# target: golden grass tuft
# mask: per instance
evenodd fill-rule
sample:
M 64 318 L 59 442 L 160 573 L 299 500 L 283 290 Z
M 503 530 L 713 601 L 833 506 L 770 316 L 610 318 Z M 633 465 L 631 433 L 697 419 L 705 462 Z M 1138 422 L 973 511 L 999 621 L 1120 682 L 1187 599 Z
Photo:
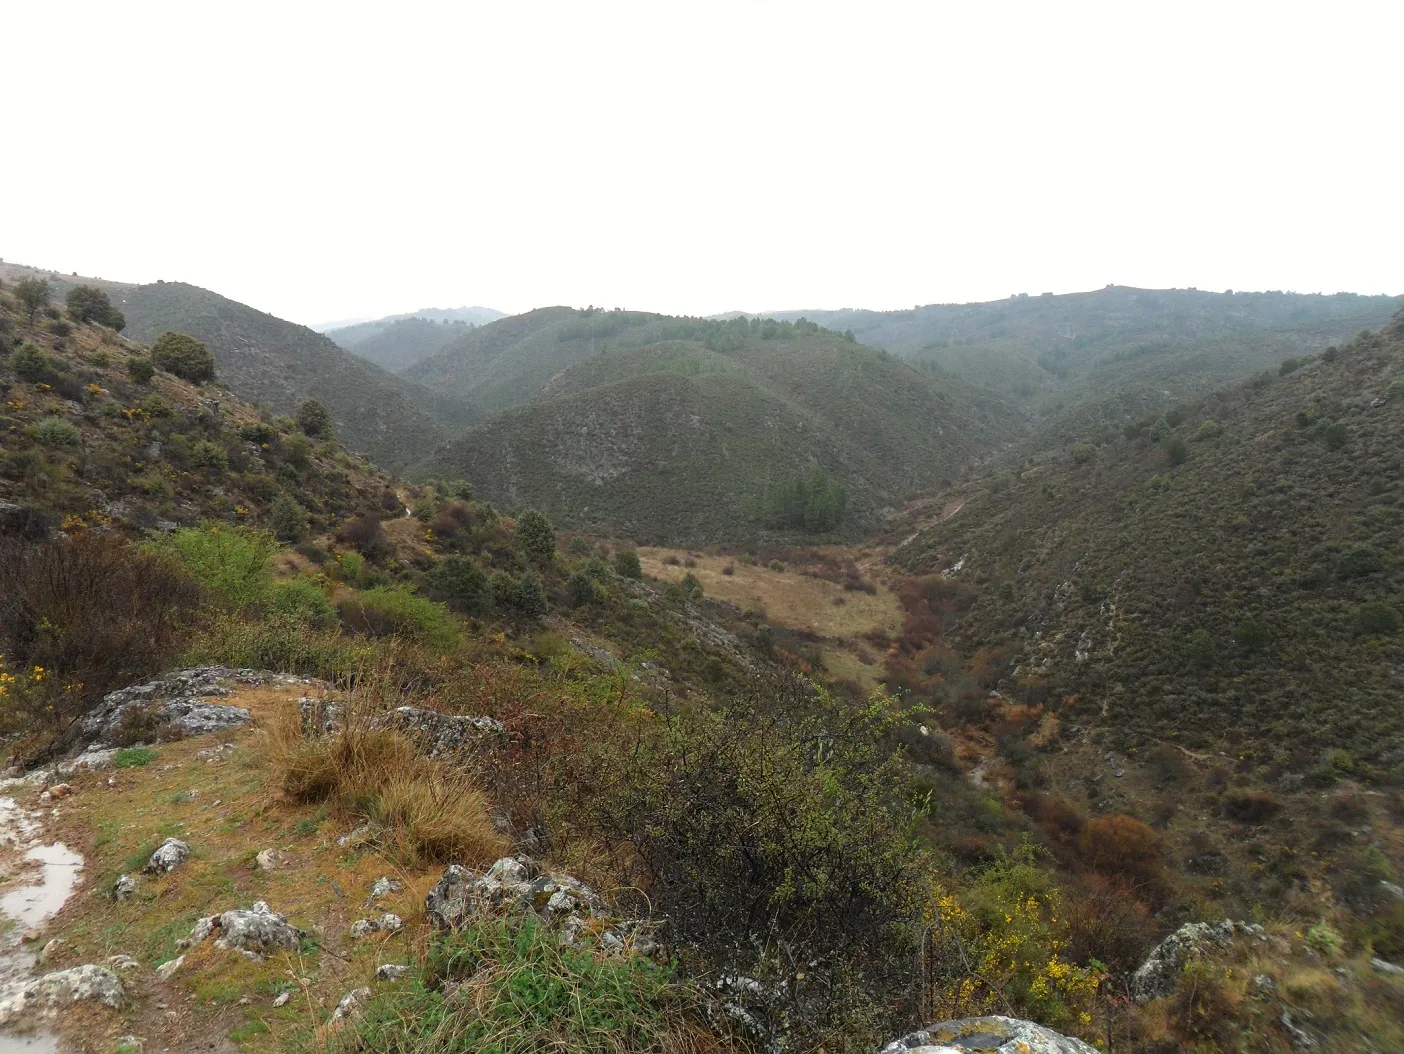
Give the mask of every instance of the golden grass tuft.
M 269 758 L 279 790 L 286 798 L 299 803 L 325 803 L 349 817 L 379 826 L 381 843 L 391 856 L 409 866 L 450 861 L 480 867 L 504 855 L 510 844 L 492 825 L 488 801 L 470 770 L 447 759 L 426 757 L 401 731 L 379 725 L 374 718 L 385 709 L 376 705 L 381 693 L 373 686 L 352 692 L 342 706 L 341 727 L 328 735 L 308 730 L 299 709 L 285 708 L 269 721 Z

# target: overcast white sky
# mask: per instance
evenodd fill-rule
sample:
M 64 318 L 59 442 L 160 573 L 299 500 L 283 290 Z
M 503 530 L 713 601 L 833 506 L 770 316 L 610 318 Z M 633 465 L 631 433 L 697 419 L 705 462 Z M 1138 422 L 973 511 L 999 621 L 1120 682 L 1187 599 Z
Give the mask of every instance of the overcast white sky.
M 685 313 L 843 306 L 887 308 L 1120 284 L 1404 293 L 1404 194 L 1401 190 L 1404 3 L 1119 3 L 645 2 L 489 3 L 3 2 L 6 147 L 0 169 L 0 254 L 5 260 L 134 281 L 182 278 L 301 323 L 471 303 L 515 312 L 548 303 L 619 306 Z

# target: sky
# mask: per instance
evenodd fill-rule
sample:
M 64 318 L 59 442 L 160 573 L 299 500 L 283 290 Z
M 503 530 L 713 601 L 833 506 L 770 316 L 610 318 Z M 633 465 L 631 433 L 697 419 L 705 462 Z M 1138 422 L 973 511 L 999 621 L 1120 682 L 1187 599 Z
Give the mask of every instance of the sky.
M 130 282 L 183 279 L 303 324 L 473 303 L 512 312 L 548 304 L 617 306 L 685 314 L 839 307 L 897 308 L 1108 285 L 1404 294 L 1404 194 L 1400 177 L 1404 3 L 1050 3 L 731 0 L 567 3 L 127 2 L 5 4 L 6 147 L 0 170 L 0 259 Z

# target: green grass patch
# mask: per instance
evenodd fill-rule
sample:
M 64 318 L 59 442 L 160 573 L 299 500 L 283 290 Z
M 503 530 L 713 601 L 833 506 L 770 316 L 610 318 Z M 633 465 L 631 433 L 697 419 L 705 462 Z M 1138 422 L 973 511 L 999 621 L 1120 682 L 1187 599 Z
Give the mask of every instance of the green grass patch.
M 149 764 L 160 756 L 157 750 L 147 747 L 130 747 L 119 750 L 113 759 L 114 766 L 120 769 L 142 767 Z
M 395 1052 L 479 1051 L 500 1054 L 525 1054 L 546 1050 L 584 1054 L 656 1051 L 669 1048 L 669 1038 L 685 1034 L 700 993 L 675 979 L 671 970 L 643 958 L 604 956 L 586 948 L 559 948 L 555 934 L 533 920 L 487 919 L 436 943 L 419 974 L 375 996 L 354 1026 L 336 1040 L 335 1048 Z M 472 999 L 453 996 L 466 981 L 475 989 Z

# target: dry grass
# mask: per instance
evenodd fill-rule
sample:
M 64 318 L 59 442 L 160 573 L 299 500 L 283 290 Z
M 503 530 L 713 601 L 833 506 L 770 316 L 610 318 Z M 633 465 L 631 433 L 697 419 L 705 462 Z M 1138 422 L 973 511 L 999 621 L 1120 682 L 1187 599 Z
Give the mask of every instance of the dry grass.
M 310 729 L 298 709 L 284 708 L 269 722 L 269 760 L 279 789 L 290 800 L 299 804 L 326 803 L 344 816 L 370 822 L 380 829 L 379 842 L 395 859 L 408 865 L 452 861 L 472 866 L 487 864 L 503 855 L 509 843 L 492 825 L 487 800 L 470 771 L 445 759 L 426 757 L 407 736 L 376 721 L 386 709 L 382 687 L 373 680 L 347 695 L 340 706 L 340 727 L 329 735 Z
M 858 638 L 878 629 L 892 636 L 900 633 L 902 622 L 901 608 L 893 595 L 879 586 L 875 594 L 847 590 L 835 583 L 789 571 L 774 571 L 765 566 L 740 564 L 731 557 L 696 554 L 657 548 L 642 548 L 638 550 L 644 574 L 668 582 L 678 582 L 689 568 L 663 562 L 671 555 L 685 562 L 689 557 L 697 565 L 691 569 L 702 584 L 705 595 L 734 605 L 743 610 L 763 610 L 769 622 L 785 629 L 813 632 L 830 639 Z M 725 567 L 734 565 L 734 574 L 723 574 Z

